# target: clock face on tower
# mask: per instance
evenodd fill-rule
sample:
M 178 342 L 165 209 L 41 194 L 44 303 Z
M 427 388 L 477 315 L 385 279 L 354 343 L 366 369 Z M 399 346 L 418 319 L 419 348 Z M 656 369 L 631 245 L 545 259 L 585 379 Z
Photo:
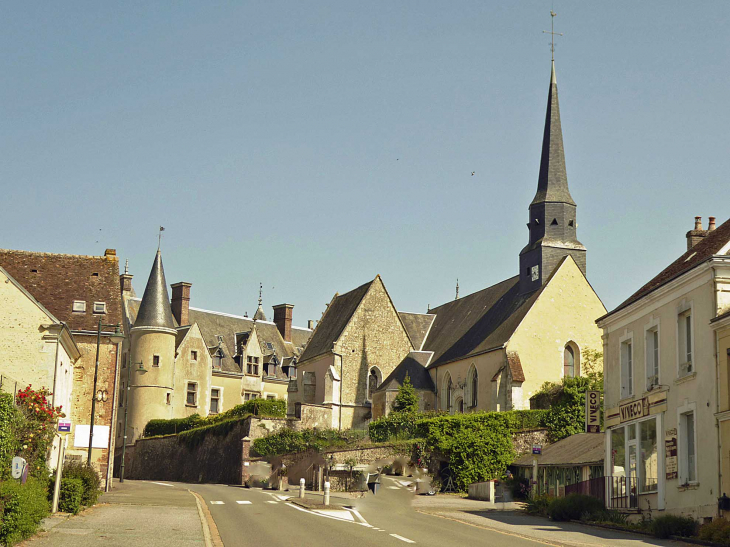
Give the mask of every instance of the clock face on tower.
M 539 265 L 534 265 L 536 266 L 532 266 L 530 271 L 531 273 L 531 280 L 536 282 L 539 278 Z

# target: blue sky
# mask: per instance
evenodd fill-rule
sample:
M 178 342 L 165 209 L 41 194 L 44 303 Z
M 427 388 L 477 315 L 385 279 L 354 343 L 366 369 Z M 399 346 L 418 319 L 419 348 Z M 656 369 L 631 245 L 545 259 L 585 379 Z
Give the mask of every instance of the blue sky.
M 240 314 L 255 311 L 259 280 L 264 283 L 264 305 L 293 302 L 295 325 L 318 318 L 335 292 L 345 292 L 381 274 L 398 309 L 419 312 L 453 298 L 457 276 L 463 296 L 518 273 L 518 253 L 527 241 L 527 207 L 535 192 L 550 70 L 549 29 L 551 4 L 557 13 L 556 64 L 569 184 L 578 208 L 578 237 L 588 248 L 588 278 L 608 308 L 613 308 L 682 252 L 695 215 L 716 216 L 721 223 L 730 216 L 727 194 L 730 169 L 730 43 L 728 2 L 438 2 L 418 0 L 397 2 L 18 2 L 5 4 L 0 29 L 0 126 L 2 202 L 0 248 L 99 255 L 109 246 L 129 260 L 136 290 L 142 292 L 157 247 L 157 228 L 164 225 L 163 256 L 168 282 L 192 282 L 192 306 Z

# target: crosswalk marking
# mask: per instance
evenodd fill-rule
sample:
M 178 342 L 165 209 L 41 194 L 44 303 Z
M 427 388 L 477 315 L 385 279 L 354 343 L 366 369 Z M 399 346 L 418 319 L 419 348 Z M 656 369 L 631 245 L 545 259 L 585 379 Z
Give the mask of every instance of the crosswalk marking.
M 226 504 L 222 501 L 210 501 L 210 504 L 215 505 L 221 505 Z
M 239 500 L 235 502 L 238 503 L 236 504 L 243 505 L 252 504 L 252 502 L 247 500 Z

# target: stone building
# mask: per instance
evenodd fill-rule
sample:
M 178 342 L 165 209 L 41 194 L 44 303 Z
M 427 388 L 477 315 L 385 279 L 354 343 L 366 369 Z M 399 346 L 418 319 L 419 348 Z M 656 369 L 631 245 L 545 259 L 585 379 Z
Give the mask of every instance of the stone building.
M 92 397 L 96 397 L 92 454 L 92 463 L 99 470 L 103 484 L 110 488 L 114 449 L 116 413 L 115 395 L 117 386 L 118 366 L 121 346 L 110 341 L 114 328 L 103 326 L 99 354 L 99 365 L 96 394 L 93 390 L 96 358 L 98 324 L 121 324 L 122 319 L 119 289 L 119 265 L 115 250 L 107 249 L 104 256 L 88 256 L 8 250 L 0 250 L 0 266 L 56 319 L 55 323 L 64 327 L 51 327 L 51 330 L 70 330 L 80 354 L 73 364 L 70 400 L 70 407 L 66 412 L 73 425 L 66 456 L 67 460 L 86 461 L 88 450 Z M 61 393 L 64 388 L 59 385 L 57 376 L 56 388 Z M 52 387 L 51 382 L 39 384 Z
M 125 328 L 129 335 L 124 343 L 119 403 L 118 440 L 120 447 L 124 433 L 124 410 L 127 410 L 126 444 L 130 445 L 142 435 L 145 425 L 152 419 L 180 418 L 195 414 L 206 416 L 223 412 L 252 398 L 286 399 L 289 370 L 311 335 L 311 329 L 292 326 L 293 304 L 274 305 L 274 322 L 267 322 L 260 298 L 258 308 L 253 318 L 205 310 L 190 306 L 191 283 L 182 282 L 173 284 L 170 299 L 165 278 L 161 255 L 158 250 L 142 299 L 138 298 L 132 287 L 132 276 L 126 271 L 120 276 Z
M 607 504 L 612 507 L 649 512 L 655 517 L 665 512 L 707 518 L 718 516 L 718 498 L 730 489 L 730 461 L 728 449 L 730 445 L 730 269 L 730 220 L 716 228 L 711 216 L 709 230 L 703 230 L 698 216 L 694 229 L 687 233 L 687 250 L 615 309 L 597 320 L 604 333 L 605 474 L 608 478 Z
M 321 419 L 330 426 L 339 425 L 336 414 L 343 408 L 343 426 L 362 427 L 367 420 L 387 413 L 406 372 L 417 382 L 422 407 L 457 412 L 529 408 L 529 399 L 545 382 L 582 374 L 581 360 L 587 348 L 599 352 L 603 344 L 594 320 L 605 313 L 605 308 L 586 279 L 587 250 L 577 239 L 577 208 L 568 188 L 554 62 L 551 71 L 537 192 L 529 207 L 529 241 L 519 256 L 519 274 L 487 288 L 428 310 L 426 314 L 397 313 L 380 278 L 332 300 L 299 363 L 299 378 L 290 384 L 290 412 L 296 414 L 312 412 L 326 417 L 331 408 L 331 420 Z M 415 365 L 425 366 L 429 379 Z M 343 385 L 342 406 L 337 390 Z M 372 299 L 363 305 L 365 294 Z

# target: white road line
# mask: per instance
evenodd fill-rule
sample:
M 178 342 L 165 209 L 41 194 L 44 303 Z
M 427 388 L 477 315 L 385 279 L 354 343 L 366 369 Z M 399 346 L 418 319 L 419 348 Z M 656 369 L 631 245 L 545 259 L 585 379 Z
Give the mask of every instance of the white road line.
M 268 500 L 264 502 L 267 503 L 272 504 L 276 504 L 279 502 L 272 500 Z
M 243 500 L 239 500 L 235 502 L 240 505 L 245 505 L 252 504 L 252 502 L 251 501 Z
M 222 501 L 221 501 L 210 501 L 209 503 L 212 505 L 222 505 L 226 503 Z
M 415 543 L 415 541 L 409 539 L 399 535 L 395 534 L 391 534 L 389 535 L 396 538 L 407 543 Z
M 386 488 L 391 489 L 400 489 L 400 487 L 398 486 L 389 486 Z
M 367 522 L 357 510 L 349 507 L 345 507 L 347 510 L 351 512 L 360 523 L 369 525 L 370 526 Z
M 174 485 L 173 484 L 169 484 L 160 482 L 152 482 L 152 484 L 162 485 L 163 486 L 174 487 Z

